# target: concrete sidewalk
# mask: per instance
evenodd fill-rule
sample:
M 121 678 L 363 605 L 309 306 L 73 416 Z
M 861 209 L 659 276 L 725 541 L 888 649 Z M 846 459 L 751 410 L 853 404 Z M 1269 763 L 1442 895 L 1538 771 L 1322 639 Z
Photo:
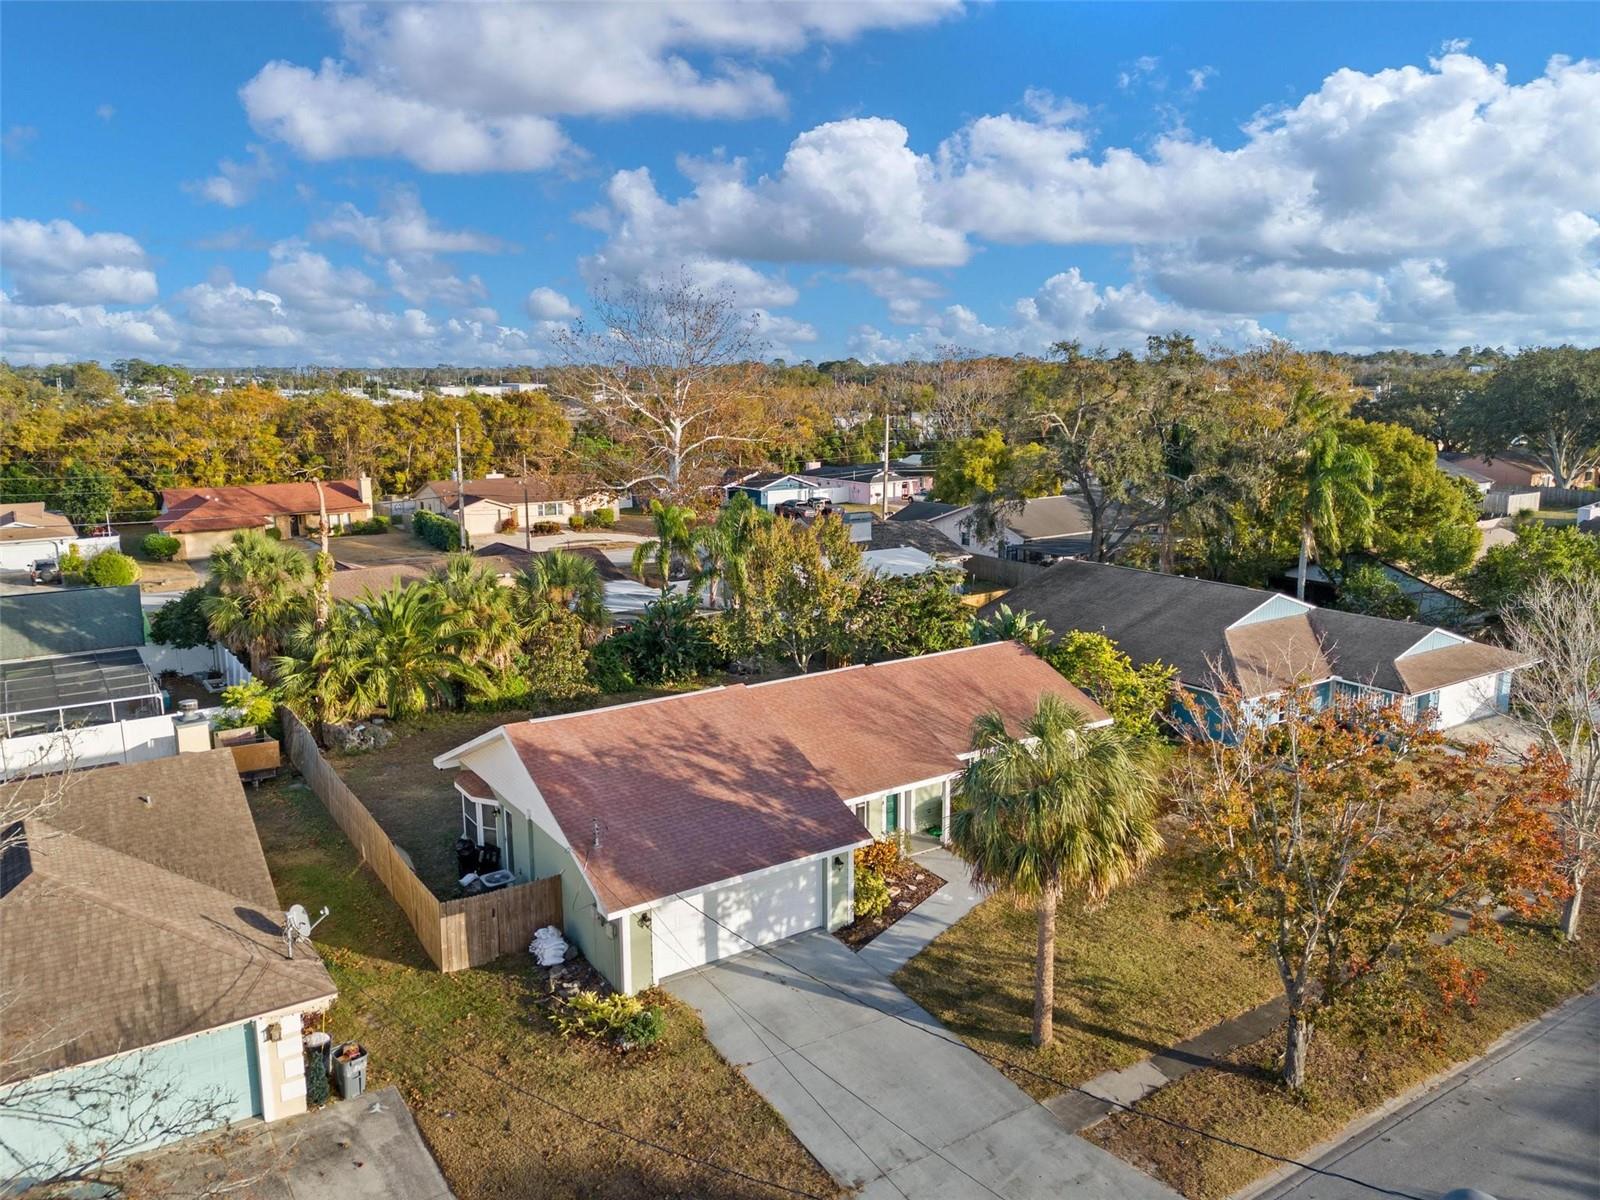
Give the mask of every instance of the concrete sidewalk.
M 780 1113 L 803 1144 L 842 1185 L 860 1189 L 859 1200 L 966 1200 L 973 1197 L 1038 1200 L 1075 1196 L 1128 1200 L 1174 1200 L 1170 1190 L 1100 1149 L 1066 1132 L 1046 1111 L 899 991 L 873 965 L 825 932 L 813 932 L 670 979 L 667 988 L 700 1011 L 713 1044 Z

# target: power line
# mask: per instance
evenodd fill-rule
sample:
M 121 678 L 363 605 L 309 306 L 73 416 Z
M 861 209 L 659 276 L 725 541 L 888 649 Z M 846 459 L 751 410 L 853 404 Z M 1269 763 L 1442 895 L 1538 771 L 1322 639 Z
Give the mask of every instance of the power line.
M 1269 1160 L 1360 1187 L 1381 1195 L 1403 1200 L 1429 1200 L 1417 1194 L 1390 1188 L 1280 1154 L 1097 1094 L 1079 1085 L 1068 1083 L 1042 1072 L 947 1036 L 926 1025 L 908 1020 L 898 1013 L 886 1012 L 888 1016 L 914 1029 L 952 1045 L 966 1049 L 993 1063 L 1025 1074 L 1119 1110 L 1232 1148 L 1252 1153 Z M 706 918 L 750 947 L 847 999 L 853 999 L 835 984 L 777 956 L 769 947 L 756 944 L 709 913 L 699 909 Z

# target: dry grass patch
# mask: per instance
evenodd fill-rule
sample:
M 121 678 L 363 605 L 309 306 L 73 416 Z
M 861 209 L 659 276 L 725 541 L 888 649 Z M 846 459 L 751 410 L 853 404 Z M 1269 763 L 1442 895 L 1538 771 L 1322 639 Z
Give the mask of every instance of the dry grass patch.
M 1300 1156 L 1362 1114 L 1455 1064 L 1478 1056 L 1502 1034 L 1539 1016 L 1565 999 L 1592 986 L 1600 976 L 1600 906 L 1589 905 L 1583 941 L 1567 944 L 1551 928 L 1517 928 L 1507 932 L 1508 953 L 1482 937 L 1464 938 L 1454 946 L 1469 963 L 1489 971 L 1476 1009 L 1446 1017 L 1434 1039 L 1423 1041 L 1358 1036 L 1329 1029 L 1314 1034 L 1308 1064 L 1308 1084 L 1298 1096 L 1283 1089 L 1275 1074 L 1283 1052 L 1279 1035 L 1227 1055 L 1225 1068 L 1196 1071 L 1156 1093 L 1137 1108 L 1287 1156 Z M 1276 1168 L 1275 1162 L 1134 1115 L 1120 1114 L 1087 1131 L 1086 1136 L 1194 1200 L 1220 1200 Z
M 813 1194 L 831 1197 L 838 1190 L 772 1110 L 711 1047 L 696 1014 L 662 992 L 649 997 L 666 1010 L 667 1032 L 656 1049 L 627 1056 L 564 1038 L 553 1029 L 540 1005 L 539 973 L 524 955 L 511 955 L 490 967 L 444 976 L 431 968 L 398 910 L 306 787 L 288 780 L 251 792 L 251 805 L 281 902 L 333 909 L 315 939 L 341 991 L 327 1024 L 336 1041 L 359 1040 L 372 1052 L 370 1087 L 396 1084 L 405 1096 L 427 1141 L 459 1199 L 527 1197 L 629 1200 L 639 1197 L 772 1197 L 773 1189 L 739 1180 L 582 1124 L 534 1099 L 536 1093 L 589 1118 L 656 1143 Z M 441 738 L 458 738 L 459 728 L 433 730 Z
M 1033 910 L 999 896 L 988 900 L 936 940 L 894 977 L 897 985 L 976 1049 L 1072 1085 L 1135 1062 L 1273 998 L 1280 989 L 1275 973 L 1224 929 L 1176 916 L 1183 902 L 1171 865 L 1165 863 L 1149 875 L 1117 893 L 1101 909 L 1086 912 L 1078 899 L 1064 901 L 1059 911 L 1056 952 L 1055 1043 L 1039 1051 L 1030 1046 L 1036 925 Z M 1002 1067 L 1019 1086 L 1040 1100 L 1062 1089 L 1030 1073 Z

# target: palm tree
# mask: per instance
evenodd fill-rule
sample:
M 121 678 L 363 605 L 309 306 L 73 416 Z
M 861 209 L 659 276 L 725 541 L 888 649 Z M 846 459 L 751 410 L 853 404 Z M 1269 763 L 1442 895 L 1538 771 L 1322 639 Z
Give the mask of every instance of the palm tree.
M 533 559 L 518 578 L 517 583 L 531 616 L 537 617 L 548 606 L 574 612 L 583 622 L 590 637 L 597 636 L 610 624 L 610 613 L 605 609 L 603 585 L 595 563 L 587 556 L 556 548 Z
M 1045 694 L 1018 737 L 1011 737 L 1000 714 L 992 711 L 975 720 L 971 746 L 978 754 L 963 777 L 961 802 L 951 821 L 954 849 L 968 862 L 973 883 L 986 890 L 1006 890 L 1036 900 L 1037 950 L 1032 1038 L 1034 1046 L 1046 1046 L 1053 1038 L 1055 939 L 1057 909 L 1065 887 L 1082 888 L 1095 903 L 1136 874 L 1164 845 L 1153 821 L 1160 775 L 1160 750 L 1114 726 L 1091 727 L 1086 717 L 1055 694 Z
M 485 667 L 497 676 L 510 669 L 527 632 L 513 592 L 501 584 L 498 577 L 468 552 L 451 554 L 443 567 L 434 572 L 430 582 L 436 596 L 440 616 L 460 630 L 459 647 L 468 661 Z
M 654 525 L 655 537 L 636 546 L 632 561 L 633 572 L 642 582 L 646 563 L 654 562 L 661 578 L 661 591 L 664 596 L 670 589 L 670 580 L 675 566 L 681 561 L 690 559 L 694 551 L 693 529 L 695 514 L 691 508 L 674 504 L 663 504 L 658 500 L 652 500 L 649 511 Z
M 1300 544 L 1297 597 L 1304 600 L 1308 565 L 1313 559 L 1319 562 L 1337 556 L 1366 536 L 1373 522 L 1374 462 L 1365 448 L 1343 444 L 1335 427 L 1327 425 L 1311 433 L 1288 476 L 1279 511 L 1298 519 Z
M 721 510 L 713 523 L 695 528 L 692 533 L 694 558 L 699 565 L 692 576 L 691 591 L 697 592 L 703 586 L 707 587 L 711 601 L 725 607 L 735 606 L 743 588 L 745 558 L 753 531 L 770 517 L 743 492 L 735 494 Z
M 286 701 L 311 719 L 320 742 L 325 725 L 368 716 L 377 703 L 363 687 L 363 681 L 352 669 L 359 659 L 355 651 L 367 617 L 359 606 L 348 603 L 336 603 L 320 628 L 314 619 L 302 621 L 288 636 L 285 653 L 273 659 L 273 671 L 282 685 Z
M 278 650 L 290 631 L 309 610 L 311 567 L 304 555 L 294 547 L 270 538 L 257 529 L 236 532 L 229 543 L 211 557 L 209 594 L 201 603 L 212 635 L 246 657 L 256 674 L 266 674 L 271 655 Z
M 404 719 L 432 707 L 450 703 L 456 684 L 479 688 L 489 687 L 486 673 L 462 654 L 463 630 L 458 618 L 444 616 L 436 589 L 421 583 L 406 587 L 396 586 L 380 594 L 366 593 L 360 602 L 366 617 L 355 633 L 345 667 L 363 695 L 380 702 L 392 719 Z

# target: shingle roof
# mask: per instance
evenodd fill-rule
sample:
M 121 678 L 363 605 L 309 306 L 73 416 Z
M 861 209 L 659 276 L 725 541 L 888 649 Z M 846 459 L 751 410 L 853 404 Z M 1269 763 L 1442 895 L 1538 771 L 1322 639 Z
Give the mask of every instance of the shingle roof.
M 1056 495 L 1025 500 L 1020 510 L 1004 512 L 1001 523 L 1026 540 L 1056 537 L 1088 533 L 1092 526 L 1087 507 L 1076 496 Z
M 897 521 L 892 519 L 888 521 L 873 520 L 871 540 L 867 548 L 874 550 L 914 547 L 936 558 L 957 558 L 970 557 L 970 552 L 957 544 L 935 526 L 924 521 L 908 520 Z
M 206 488 L 175 488 L 162 490 L 162 512 L 154 521 L 156 528 L 167 533 L 227 530 L 260 526 L 278 515 L 310 514 L 319 512 L 318 492 L 315 482 L 289 482 Z M 366 508 L 357 480 L 340 480 L 323 483 L 324 501 L 329 513 L 346 512 Z
M 605 911 L 613 913 L 740 875 L 860 843 L 867 835 L 844 801 L 960 771 L 975 717 L 996 708 L 1015 726 L 1032 713 L 1041 694 L 1054 692 L 1099 721 L 1105 713 L 1040 659 L 1015 643 L 997 643 L 948 653 L 826 672 L 768 684 L 720 688 L 655 701 L 509 725 L 502 727 L 592 881 Z
M 1431 626 L 1309 606 L 1305 612 L 1228 628 L 1277 596 L 1275 592 L 1086 561 L 1065 561 L 1011 590 L 1002 601 L 1014 611 L 1026 610 L 1059 634 L 1074 630 L 1106 633 L 1137 663 L 1161 661 L 1175 667 L 1184 683 L 1212 687 L 1219 669 L 1249 695 L 1265 694 L 1301 680 L 1334 676 L 1401 694 L 1411 694 L 1525 665 L 1526 659 L 1502 648 L 1469 642 L 1415 654 L 1407 653 L 1431 632 Z M 987 616 L 997 608 L 998 602 L 981 610 Z
M 971 506 L 961 506 L 933 500 L 911 502 L 891 514 L 888 520 L 897 522 L 904 521 L 927 521 Z
M 525 570 L 532 561 L 548 552 L 530 552 L 522 547 L 502 541 L 498 541 L 473 549 L 474 556 L 480 559 L 491 569 L 503 574 L 514 574 Z M 634 580 L 633 576 L 615 563 L 602 551 L 592 546 L 574 545 L 562 548 L 568 553 L 588 559 L 595 564 L 597 573 L 602 581 Z
M 328 579 L 329 597 L 336 602 L 357 600 L 370 590 L 374 594 L 386 591 L 397 585 L 404 586 L 427 579 L 431 573 L 425 568 L 411 563 L 401 563 L 336 570 Z
M 5 850 L 4 890 L 0 898 L 0 969 L 12 999 L 0 1032 L 0 1083 L 70 1066 L 285 1009 L 313 1005 L 332 997 L 336 988 L 320 960 L 310 951 L 285 959 L 280 924 L 282 915 L 230 752 L 225 749 L 79 772 L 59 800 L 23 823 L 24 841 Z M 22 797 L 42 800 L 53 794 L 51 779 L 20 784 Z
M 603 489 L 575 477 L 559 476 L 528 476 L 468 480 L 464 488 L 466 504 L 483 501 L 510 506 L 520 506 L 525 499 L 530 502 L 575 501 Z M 431 490 L 446 505 L 456 504 L 458 487 L 455 480 L 432 480 L 423 486 Z
M 34 503 L 13 503 L 0 510 L 0 542 L 76 538 L 76 529 L 63 514 L 48 511 L 42 502 Z

